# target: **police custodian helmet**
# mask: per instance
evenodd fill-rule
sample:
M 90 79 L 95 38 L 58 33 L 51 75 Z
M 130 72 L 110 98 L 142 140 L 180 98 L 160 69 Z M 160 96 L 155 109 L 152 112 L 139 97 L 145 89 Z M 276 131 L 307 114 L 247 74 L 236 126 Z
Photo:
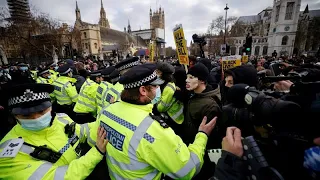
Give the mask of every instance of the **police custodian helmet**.
M 31 83 L 27 84 L 22 84 L 18 86 L 14 86 L 7 90 L 6 90 L 5 94 L 7 95 L 9 108 L 11 109 L 12 114 L 27 115 L 37 112 L 40 112 L 52 106 L 50 99 L 50 93 L 52 93 L 54 89 L 53 86 L 46 84 L 42 84 Z

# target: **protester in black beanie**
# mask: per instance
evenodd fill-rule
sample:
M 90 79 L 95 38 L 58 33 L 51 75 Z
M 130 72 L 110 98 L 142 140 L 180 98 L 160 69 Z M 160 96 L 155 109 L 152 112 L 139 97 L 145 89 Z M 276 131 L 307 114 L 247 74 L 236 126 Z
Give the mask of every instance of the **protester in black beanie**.
M 209 71 L 207 67 L 203 64 L 201 63 L 197 63 L 197 64 L 190 68 L 188 74 L 190 74 L 195 77 L 196 77 L 200 80 L 203 81 L 207 81 L 209 75 Z

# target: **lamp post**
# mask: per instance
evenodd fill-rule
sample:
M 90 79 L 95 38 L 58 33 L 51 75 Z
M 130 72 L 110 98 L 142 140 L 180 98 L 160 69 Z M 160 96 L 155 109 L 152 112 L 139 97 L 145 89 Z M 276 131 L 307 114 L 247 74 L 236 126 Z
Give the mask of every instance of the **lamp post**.
M 224 40 L 224 44 L 226 44 L 226 40 L 227 26 L 227 12 L 229 9 L 228 4 L 225 5 L 227 6 L 223 9 L 226 11 L 225 18 L 225 27 Z

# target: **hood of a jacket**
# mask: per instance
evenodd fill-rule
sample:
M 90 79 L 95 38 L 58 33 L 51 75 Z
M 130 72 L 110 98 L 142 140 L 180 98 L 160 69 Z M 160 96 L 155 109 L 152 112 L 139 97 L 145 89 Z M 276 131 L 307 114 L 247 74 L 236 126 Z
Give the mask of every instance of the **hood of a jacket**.
M 213 89 L 211 85 L 207 85 L 205 90 L 201 93 L 197 93 L 193 96 L 199 98 L 203 98 L 218 97 L 220 100 L 221 98 L 220 89 L 219 85 L 217 88 Z
M 250 86 L 251 87 L 256 87 L 258 83 L 257 70 L 253 67 L 255 66 L 249 65 L 243 65 L 225 71 L 226 74 L 229 74 L 233 76 L 234 84 L 246 84 Z

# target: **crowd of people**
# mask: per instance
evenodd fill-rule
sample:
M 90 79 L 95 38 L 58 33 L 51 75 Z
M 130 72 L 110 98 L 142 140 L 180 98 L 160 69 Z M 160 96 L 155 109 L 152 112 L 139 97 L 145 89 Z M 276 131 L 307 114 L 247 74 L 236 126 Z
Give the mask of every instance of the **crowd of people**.
M 90 60 L 80 61 L 67 60 L 36 66 L 23 63 L 2 66 L 0 70 L 1 93 L 0 112 L 3 122 L 1 127 L 0 156 L 0 179 L 198 179 L 241 180 L 249 178 L 254 179 L 317 179 L 320 171 L 320 136 L 317 118 L 320 113 L 320 67 L 316 58 L 250 57 L 249 61 L 231 69 L 224 70 L 220 59 L 197 58 L 190 56 L 188 66 L 182 65 L 176 60 L 150 62 L 138 57 L 129 57 L 119 62 L 108 61 L 94 62 Z

